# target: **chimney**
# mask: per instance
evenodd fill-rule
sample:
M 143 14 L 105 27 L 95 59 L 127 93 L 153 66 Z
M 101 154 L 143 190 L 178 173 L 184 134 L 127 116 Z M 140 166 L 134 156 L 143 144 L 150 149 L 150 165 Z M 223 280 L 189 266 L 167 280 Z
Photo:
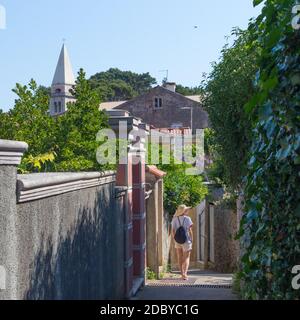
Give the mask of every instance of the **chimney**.
M 166 82 L 164 85 L 165 88 L 173 92 L 177 91 L 176 90 L 176 83 L 174 82 Z

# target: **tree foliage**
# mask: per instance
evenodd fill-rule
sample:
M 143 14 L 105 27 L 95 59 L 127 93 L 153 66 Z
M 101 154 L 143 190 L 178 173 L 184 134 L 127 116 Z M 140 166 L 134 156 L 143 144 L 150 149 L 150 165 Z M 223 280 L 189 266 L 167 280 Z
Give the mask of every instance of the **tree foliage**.
M 0 138 L 5 139 L 23 141 L 27 142 L 30 147 L 24 156 L 30 155 L 34 157 L 52 151 L 54 147 L 56 138 L 55 129 L 55 120 L 48 115 L 48 111 L 49 101 L 48 96 L 41 91 L 34 80 L 31 80 L 27 87 L 20 84 L 16 84 L 16 88 L 12 90 L 18 97 L 15 102 L 14 108 L 8 112 L 0 114 Z
M 251 125 L 249 118 L 244 109 L 244 105 L 254 93 L 253 81 L 258 67 L 257 61 L 258 57 L 258 49 L 256 45 L 249 46 L 249 33 L 235 28 L 232 33 L 235 38 L 234 42 L 232 46 L 227 45 L 223 48 L 220 61 L 213 64 L 212 72 L 208 76 L 204 84 L 205 92 L 203 101 L 205 109 L 207 110 L 214 133 L 214 151 L 212 155 L 215 161 L 213 165 L 217 171 L 223 171 L 223 182 L 232 190 L 240 190 L 242 179 L 246 172 L 246 164 L 248 152 L 251 141 Z
M 184 86 L 180 84 L 176 85 L 176 92 L 186 96 L 195 95 L 201 95 L 203 94 L 203 90 L 202 86 L 198 85 L 200 86 L 192 87 Z
M 83 70 L 80 69 L 73 92 L 76 102 L 68 104 L 68 111 L 62 116 L 57 119 L 58 123 L 57 140 L 57 170 L 62 171 L 81 171 L 100 170 L 101 166 L 97 163 L 96 156 L 96 151 L 99 143 L 96 139 L 96 134 L 100 129 L 108 127 L 108 118 L 99 108 L 100 99 L 98 93 L 94 90 L 92 90 Z
M 242 259 L 242 278 L 245 284 L 243 290 L 244 297 L 254 299 L 300 299 L 300 291 L 294 290 L 291 284 L 293 276 L 292 268 L 300 262 L 300 195 L 299 191 L 300 179 L 299 173 L 300 169 L 300 32 L 292 29 L 291 24 L 291 10 L 295 2 L 291 0 L 274 0 L 265 2 L 260 16 L 250 24 L 249 30 L 253 35 L 253 41 L 258 41 L 262 49 L 259 63 L 260 67 L 257 75 L 256 84 L 258 91 L 246 105 L 246 109 L 250 114 L 254 129 L 254 136 L 250 153 L 246 183 L 245 195 L 246 203 L 241 232 L 245 253 Z M 263 1 L 256 0 L 255 5 Z
M 19 171 L 23 173 L 29 172 L 60 171 L 80 171 L 101 170 L 105 168 L 98 164 L 96 158 L 96 151 L 99 144 L 96 140 L 96 135 L 99 130 L 108 126 L 106 115 L 99 108 L 100 99 L 96 91 L 92 90 L 83 70 L 80 70 L 73 93 L 76 98 L 76 102 L 68 104 L 68 112 L 61 116 L 54 118 L 50 116 L 48 112 L 49 106 L 49 97 L 47 89 L 38 86 L 32 79 L 27 87 L 17 84 L 14 90 L 18 97 L 16 100 L 14 108 L 6 113 L 0 111 L 0 138 L 5 139 L 24 141 L 29 144 L 29 149 L 24 155 Z
M 247 299 L 300 299 L 300 292 L 292 288 L 292 268 L 300 262 L 300 195 L 299 190 L 300 178 L 300 32 L 291 27 L 293 0 L 265 0 L 260 16 L 250 22 L 248 30 L 237 34 L 238 38 L 231 47 L 226 46 L 222 52 L 221 61 L 213 66 L 213 70 L 207 81 L 205 102 L 215 134 L 217 151 L 224 169 L 227 184 L 236 189 L 243 189 L 245 198 L 245 213 L 242 218 L 239 236 L 242 242 L 241 277 L 243 297 Z M 261 4 L 263 0 L 254 0 L 254 5 Z
M 90 78 L 90 81 L 92 88 L 97 89 L 98 92 L 102 101 L 117 101 L 128 100 L 133 98 L 148 91 L 156 82 L 155 78 L 151 77 L 149 73 L 145 73 L 139 74 L 129 71 L 122 71 L 116 68 L 110 68 L 108 71 L 104 72 L 97 73 Z
M 151 76 L 148 72 L 140 74 L 129 71 L 123 71 L 116 68 L 111 68 L 105 72 L 101 72 L 94 74 L 96 75 L 91 76 L 90 81 L 92 88 L 96 89 L 100 95 L 101 101 L 118 101 L 129 100 L 148 91 L 157 83 L 156 79 Z M 175 91 L 183 95 L 199 95 L 203 93 L 203 90 L 201 86 L 189 87 L 178 84 Z
M 186 170 L 192 167 L 190 164 L 183 162 L 180 165 L 175 162 L 174 154 L 170 152 L 169 164 L 166 164 L 163 158 L 164 148 L 169 149 L 169 146 L 164 146 L 160 145 L 154 146 L 149 144 L 148 148 L 149 155 L 148 157 L 149 161 L 147 162 L 151 163 L 151 148 L 159 148 L 159 156 L 160 154 L 159 164 L 156 164 L 158 168 L 167 173 L 164 179 L 164 207 L 170 215 L 174 214 L 178 206 L 182 204 L 193 207 L 197 206 L 205 197 L 208 193 L 208 189 L 203 183 L 203 177 L 200 175 L 188 175 Z

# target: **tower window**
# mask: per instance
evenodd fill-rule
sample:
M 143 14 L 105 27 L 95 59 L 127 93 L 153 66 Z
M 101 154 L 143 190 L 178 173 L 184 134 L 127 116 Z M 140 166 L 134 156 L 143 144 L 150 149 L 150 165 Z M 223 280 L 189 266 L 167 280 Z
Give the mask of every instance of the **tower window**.
M 58 109 L 57 102 L 54 102 L 54 110 L 56 114 L 58 111 Z
M 61 93 L 61 89 L 57 88 L 55 91 L 55 93 Z
M 60 100 L 58 103 L 58 108 L 60 114 L 62 111 L 62 105 Z
M 154 101 L 154 107 L 157 108 L 162 108 L 162 98 L 160 98 L 156 97 Z

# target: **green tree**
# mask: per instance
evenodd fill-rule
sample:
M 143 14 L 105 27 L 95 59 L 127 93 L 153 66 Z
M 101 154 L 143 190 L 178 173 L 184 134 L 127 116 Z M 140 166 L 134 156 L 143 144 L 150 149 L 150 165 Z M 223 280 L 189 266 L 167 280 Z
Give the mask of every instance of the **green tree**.
M 165 146 L 159 145 L 154 146 L 149 144 L 148 149 L 148 161 L 150 164 L 152 160 L 151 154 L 151 150 L 157 151 L 157 147 L 159 154 L 159 164 L 156 164 L 158 168 L 167 173 L 164 179 L 164 208 L 168 211 L 170 215 L 173 215 L 180 204 L 184 204 L 188 206 L 194 207 L 200 203 L 205 197 L 208 193 L 208 189 L 203 183 L 203 177 L 200 175 L 187 175 L 186 170 L 192 167 L 192 165 L 185 163 L 177 164 L 175 161 L 174 155 L 171 151 L 169 164 L 164 164 L 163 157 L 163 148 L 170 148 Z
M 13 135 L 13 130 L 12 123 L 11 119 L 10 112 L 4 112 L 4 111 L 0 109 L 0 139 L 12 139 Z
M 110 68 L 108 71 L 104 72 L 97 73 L 90 78 L 90 81 L 92 88 L 97 89 L 98 92 L 102 101 L 118 101 L 132 99 L 132 98 L 144 93 L 150 89 L 157 81 L 147 73 L 139 74 L 129 71 L 122 71 L 116 68 Z
M 246 164 L 251 141 L 251 123 L 249 120 L 249 115 L 244 111 L 244 106 L 249 99 L 253 96 L 255 89 L 253 83 L 258 66 L 258 58 L 259 50 L 257 45 L 249 46 L 249 40 L 251 35 L 246 31 L 242 31 L 238 29 L 234 29 L 232 34 L 235 38 L 234 42 L 232 46 L 227 45 L 223 48 L 221 58 L 219 62 L 213 64 L 212 72 L 208 76 L 204 85 L 205 93 L 203 101 L 204 106 L 208 113 L 214 133 L 214 146 L 215 166 L 219 163 L 217 170 L 223 171 L 223 179 L 225 184 L 233 191 L 240 190 L 243 178 L 246 173 Z
M 23 158 L 23 171 L 26 171 L 26 162 L 28 157 L 34 158 L 39 157 L 44 154 L 51 154 L 54 150 L 56 135 L 56 131 L 55 120 L 49 116 L 48 111 L 49 100 L 47 95 L 42 91 L 39 88 L 34 80 L 31 80 L 27 87 L 20 84 L 16 84 L 16 88 L 12 91 L 18 96 L 16 100 L 14 108 L 6 113 L 0 113 L 0 134 L 1 138 L 13 140 L 24 141 L 28 143 L 29 147 Z
M 176 87 L 176 92 L 186 96 L 195 95 L 202 95 L 204 91 L 202 86 L 193 87 L 189 87 L 181 85 L 182 84 L 177 84 Z
M 62 116 L 58 118 L 57 148 L 56 169 L 60 171 L 82 171 L 101 170 L 104 168 L 96 161 L 96 151 L 99 144 L 96 140 L 96 135 L 99 130 L 108 127 L 108 119 L 104 112 L 99 110 L 100 98 L 96 90 L 91 89 L 90 83 L 85 76 L 85 72 L 81 69 L 79 72 L 73 92 L 77 102 L 68 104 L 68 111 Z

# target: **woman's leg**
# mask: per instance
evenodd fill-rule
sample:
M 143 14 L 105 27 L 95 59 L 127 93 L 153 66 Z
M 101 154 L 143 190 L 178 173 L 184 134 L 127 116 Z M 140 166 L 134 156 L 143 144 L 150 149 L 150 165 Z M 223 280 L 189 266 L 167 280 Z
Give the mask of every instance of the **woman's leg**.
M 187 277 L 188 267 L 189 269 L 190 257 L 191 251 L 186 251 L 184 252 L 183 253 L 183 274 L 185 278 Z
M 182 276 L 183 274 L 183 252 L 182 248 L 176 248 L 178 263 L 179 269 L 181 273 Z

